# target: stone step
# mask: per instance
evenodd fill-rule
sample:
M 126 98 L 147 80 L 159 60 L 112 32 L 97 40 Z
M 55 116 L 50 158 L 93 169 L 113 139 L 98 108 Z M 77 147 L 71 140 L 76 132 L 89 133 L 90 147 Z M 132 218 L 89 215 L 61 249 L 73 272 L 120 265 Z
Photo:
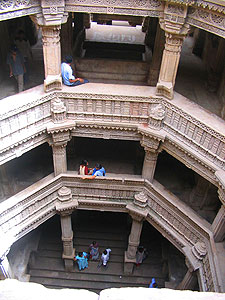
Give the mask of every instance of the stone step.
M 99 282 L 106 283 L 104 282 L 116 283 L 120 283 L 128 285 L 130 284 L 134 285 L 148 285 L 149 281 L 150 281 L 148 277 L 144 278 L 142 278 L 134 276 L 129 276 L 121 274 L 116 275 L 106 274 L 106 269 L 103 277 L 102 274 L 98 274 L 97 271 L 95 273 L 87 275 L 84 271 L 74 272 L 69 272 L 71 273 L 65 272 L 51 271 L 35 270 L 31 270 L 30 274 L 32 278 L 44 277 L 47 278 L 53 278 L 66 280 L 87 281 L 95 282 Z M 161 278 L 156 276 L 157 280 L 157 283 L 161 286 L 165 285 L 164 284 L 164 280 Z
M 132 44 L 114 43 L 109 43 L 90 41 L 85 41 L 83 47 L 85 49 L 97 50 L 99 51 L 107 49 L 108 50 L 118 50 L 127 52 L 128 51 L 145 52 L 145 45 L 137 44 Z
M 108 269 L 106 270 L 102 267 L 98 269 L 97 267 L 99 262 L 95 261 L 89 261 L 89 268 L 86 269 L 81 272 L 88 273 L 95 273 L 97 269 L 99 274 L 100 273 L 104 274 L 107 270 L 106 274 L 119 275 L 123 274 L 123 262 L 119 262 L 114 260 L 113 256 L 112 254 L 108 263 Z M 65 272 L 64 264 L 63 260 L 58 258 L 40 257 L 36 257 L 35 264 L 30 269 L 53 271 L 58 271 Z M 161 275 L 161 264 L 162 263 L 158 262 L 155 264 L 145 261 L 142 265 L 138 267 L 134 266 L 134 276 L 151 277 L 155 277 L 157 273 L 160 278 L 164 276 L 159 276 L 160 273 Z M 78 270 L 78 268 L 76 262 L 74 262 L 74 270 Z
M 109 80 L 123 80 L 137 82 L 141 83 L 146 82 L 149 71 L 149 64 L 145 62 L 131 61 L 126 61 L 103 59 L 77 59 L 75 63 L 76 67 L 77 76 L 86 78 L 91 79 L 101 79 L 101 78 Z

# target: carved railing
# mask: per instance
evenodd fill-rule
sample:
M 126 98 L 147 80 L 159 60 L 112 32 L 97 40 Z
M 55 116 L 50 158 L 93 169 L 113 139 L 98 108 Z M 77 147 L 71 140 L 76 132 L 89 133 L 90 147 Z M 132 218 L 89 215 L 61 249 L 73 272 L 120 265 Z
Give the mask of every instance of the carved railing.
M 85 136 L 85 131 L 80 127 L 84 126 L 92 130 L 96 127 L 101 126 L 101 133 L 109 129 L 113 132 L 120 131 L 120 139 L 126 138 L 126 131 L 131 130 L 130 139 L 136 140 L 141 139 L 141 129 L 142 127 L 147 135 L 150 131 L 150 136 L 159 135 L 159 132 L 165 136 L 165 142 L 162 142 L 162 147 L 169 151 L 170 146 L 172 145 L 184 151 L 181 155 L 193 158 L 196 172 L 203 165 L 207 166 L 211 173 L 208 177 L 212 177 L 214 185 L 217 180 L 213 174 L 220 169 L 225 169 L 225 136 L 221 133 L 225 132 L 225 127 L 224 122 L 217 117 L 214 117 L 196 105 L 190 106 L 190 102 L 186 103 L 184 97 L 182 102 L 173 103 L 164 99 L 153 96 L 146 97 L 142 96 L 132 96 L 101 94 L 81 93 L 55 92 L 42 97 L 33 101 L 19 104 L 11 111 L 3 110 L 0 116 L 0 133 L 1 137 L 0 150 L 0 162 L 1 164 L 30 150 L 38 145 L 47 141 L 48 137 L 46 129 L 48 125 L 52 122 L 51 111 L 51 102 L 58 98 L 62 100 L 67 109 L 67 119 L 76 121 L 71 135 Z M 157 118 L 159 113 L 163 115 L 159 124 Z M 206 170 L 202 169 L 200 174 L 204 174 Z M 156 112 L 159 105 L 160 107 L 160 112 Z M 199 117 L 195 117 L 196 110 Z M 0 103 L 4 105 L 5 99 Z
M 214 244 L 211 229 L 211 225 L 197 216 L 190 208 L 183 204 L 174 196 L 155 181 L 151 183 L 142 179 L 138 179 L 131 176 L 125 178 L 111 177 L 99 178 L 87 183 L 87 180 L 82 180 L 81 176 L 71 173 L 55 176 L 51 175 L 4 202 L 0 204 L 0 229 L 3 234 L 13 237 L 17 240 L 55 214 L 59 203 L 58 192 L 61 187 L 65 186 L 71 190 L 72 198 L 71 202 L 60 203 L 62 208 L 64 204 L 66 209 L 89 209 L 109 211 L 129 212 L 130 210 L 135 211 L 136 214 L 145 215 L 147 220 L 182 252 L 184 253 L 192 265 L 196 265 L 197 262 L 200 273 L 202 288 L 205 291 L 220 291 L 220 282 L 219 270 L 217 262 L 217 257 L 214 252 Z M 144 206 L 136 203 L 134 195 L 141 192 L 145 194 L 146 202 Z M 204 253 L 201 252 L 198 257 L 198 245 L 204 248 Z M 3 252 L 0 256 L 4 256 Z

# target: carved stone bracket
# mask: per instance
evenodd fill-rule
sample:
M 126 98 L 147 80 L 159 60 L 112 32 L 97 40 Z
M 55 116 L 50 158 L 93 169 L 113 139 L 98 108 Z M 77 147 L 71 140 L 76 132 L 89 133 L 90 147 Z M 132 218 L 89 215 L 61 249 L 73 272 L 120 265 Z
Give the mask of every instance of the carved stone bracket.
M 155 151 L 156 153 L 159 148 L 159 146 L 160 140 L 157 138 L 144 135 L 143 135 L 141 140 L 140 142 L 141 146 L 146 150 L 144 151 L 149 151 L 154 153 Z
M 192 272 L 198 270 L 201 266 L 201 262 L 199 261 L 193 253 L 191 247 L 185 246 L 183 249 L 184 255 L 186 256 L 185 261 L 185 262 L 187 266 L 191 273 Z
M 180 3 L 172 3 L 166 2 L 164 7 L 164 11 L 161 17 L 160 18 L 160 24 L 161 28 L 167 32 L 167 33 L 179 35 L 186 35 L 188 32 L 190 26 L 186 23 L 186 20 L 188 9 L 187 5 L 184 5 Z
M 138 205 L 138 206 L 135 204 L 128 204 L 126 207 L 126 208 L 128 212 L 132 218 L 133 219 L 139 222 L 140 222 L 145 218 L 147 217 L 148 213 L 146 209 L 144 209 Z
M 32 16 L 32 20 L 38 25 L 41 26 L 56 25 L 60 25 L 67 22 L 68 12 L 65 11 L 65 0 L 57 0 L 53 1 L 45 0 L 41 0 L 40 3 L 41 8 L 41 12 L 38 13 L 34 16 Z

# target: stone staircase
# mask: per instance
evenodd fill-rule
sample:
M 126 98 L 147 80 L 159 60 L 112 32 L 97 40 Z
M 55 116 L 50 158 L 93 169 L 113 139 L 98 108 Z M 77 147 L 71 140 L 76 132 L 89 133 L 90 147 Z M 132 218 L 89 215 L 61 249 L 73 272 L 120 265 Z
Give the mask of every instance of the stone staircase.
M 85 51 L 85 55 L 84 58 L 77 58 L 75 61 L 76 71 L 76 75 L 79 77 L 86 78 L 92 81 L 100 80 L 106 82 L 114 82 L 116 81 L 121 84 L 133 84 L 146 85 L 150 64 L 143 61 L 143 54 L 145 51 L 145 46 L 140 44 L 128 44 L 110 43 L 90 41 L 85 41 L 83 47 Z
M 74 269 L 71 273 L 64 270 L 64 264 L 61 257 L 62 253 L 62 249 L 60 225 L 60 221 L 58 215 L 44 224 L 38 250 L 35 254 L 35 258 L 30 259 L 29 267 L 30 281 L 42 284 L 47 287 L 52 288 L 72 288 L 87 289 L 98 293 L 103 289 L 115 287 L 147 287 L 152 277 L 155 277 L 159 287 L 164 287 L 165 279 L 162 274 L 161 249 L 161 244 L 158 233 L 153 228 L 153 231 L 146 230 L 142 236 L 142 244 L 149 250 L 149 256 L 140 267 L 134 267 L 133 275 L 124 275 L 123 270 L 124 252 L 127 247 L 127 241 L 129 233 L 129 226 L 123 221 L 127 219 L 125 214 L 112 213 L 84 212 L 78 212 L 79 218 L 74 224 L 74 244 L 76 252 L 88 250 L 88 246 L 94 239 L 100 244 L 100 252 L 109 247 L 112 249 L 110 260 L 106 269 L 102 267 L 98 268 L 98 262 L 93 261 L 89 261 L 89 267 L 83 271 L 79 271 L 76 263 L 74 263 Z M 150 244 L 147 241 L 150 232 L 154 244 Z M 150 228 L 150 224 L 146 227 Z

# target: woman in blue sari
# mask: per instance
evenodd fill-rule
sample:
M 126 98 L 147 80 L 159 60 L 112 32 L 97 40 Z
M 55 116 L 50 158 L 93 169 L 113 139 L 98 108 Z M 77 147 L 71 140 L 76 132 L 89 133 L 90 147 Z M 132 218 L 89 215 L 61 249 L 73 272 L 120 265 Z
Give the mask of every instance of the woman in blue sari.
M 74 259 L 76 262 L 77 260 L 77 262 L 79 269 L 80 270 L 84 270 L 82 269 L 88 268 L 88 266 L 87 253 L 85 252 L 79 252 Z

